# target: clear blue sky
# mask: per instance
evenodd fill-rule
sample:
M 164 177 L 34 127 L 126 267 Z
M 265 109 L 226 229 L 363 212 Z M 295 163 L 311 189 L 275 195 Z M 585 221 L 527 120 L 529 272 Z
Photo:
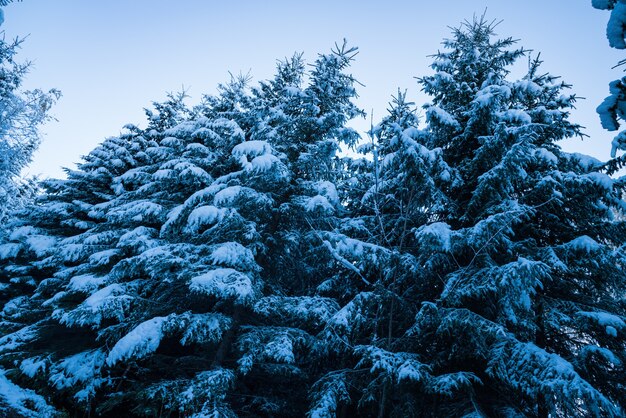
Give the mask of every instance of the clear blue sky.
M 587 99 L 579 102 L 571 119 L 587 127 L 588 140 L 563 143 L 565 150 L 587 153 L 601 159 L 608 159 L 613 134 L 601 130 L 595 108 L 608 93 L 608 82 L 622 76 L 621 69 L 610 69 L 623 55 L 610 49 L 605 38 L 605 29 L 608 13 L 592 9 L 590 0 L 508 0 L 386 1 L 318 0 L 314 2 L 243 0 L 220 1 L 198 0 L 26 0 L 6 6 L 4 29 L 8 38 L 29 35 L 18 57 L 35 63 L 25 87 L 58 88 L 64 95 L 53 111 L 58 121 L 44 127 L 46 137 L 28 173 L 54 177 L 63 176 L 60 166 L 71 167 L 106 137 L 117 135 L 124 124 L 133 123 L 143 126 L 143 108 L 164 97 L 166 92 L 188 87 L 192 104 L 204 93 L 213 93 L 217 84 L 228 79 L 228 72 L 250 71 L 255 80 L 271 78 L 277 60 L 300 50 L 311 63 L 318 52 L 325 52 L 344 37 L 361 49 L 351 72 L 366 86 L 359 89 L 359 105 L 369 112 L 374 109 L 374 122 L 383 116 L 390 96 L 400 87 L 419 105 L 427 101 L 413 77 L 430 74 L 428 55 L 437 51 L 443 38 L 450 34 L 449 28 L 487 9 L 487 17 L 503 21 L 498 27 L 498 35 L 519 38 L 521 46 L 543 52 L 544 68 L 574 85 L 573 92 Z M 363 132 L 370 122 L 362 121 L 355 126 Z

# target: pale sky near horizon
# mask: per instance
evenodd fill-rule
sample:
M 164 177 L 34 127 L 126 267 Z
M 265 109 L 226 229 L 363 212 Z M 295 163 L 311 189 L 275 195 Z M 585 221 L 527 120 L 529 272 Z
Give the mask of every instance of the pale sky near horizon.
M 108 136 L 116 136 L 127 122 L 145 126 L 143 108 L 164 98 L 166 92 L 188 88 L 191 104 L 198 101 L 203 93 L 214 93 L 217 84 L 228 80 L 228 73 L 250 72 L 255 81 L 271 78 L 277 60 L 301 50 L 309 63 L 343 38 L 361 49 L 350 72 L 365 86 L 359 88 L 358 104 L 369 113 L 373 110 L 374 124 L 383 117 L 391 95 L 401 87 L 419 107 L 427 101 L 414 77 L 430 74 L 430 55 L 440 49 L 442 39 L 450 35 L 450 27 L 485 11 L 488 19 L 503 20 L 496 29 L 499 36 L 520 39 L 519 45 L 541 53 L 545 69 L 574 85 L 571 91 L 586 99 L 578 102 L 571 120 L 585 126 L 590 139 L 567 141 L 561 145 L 569 152 L 582 152 L 603 160 L 608 159 L 613 134 L 602 130 L 595 109 L 607 94 L 609 81 L 623 76 L 623 69 L 611 69 L 623 56 L 623 52 L 610 49 L 604 35 L 609 13 L 592 9 L 591 0 L 509 0 L 387 1 L 319 0 L 314 2 L 234 0 L 228 1 L 176 0 L 113 0 L 101 1 L 69 0 L 26 0 L 6 6 L 3 29 L 7 38 L 27 36 L 17 60 L 32 60 L 34 65 L 25 83 L 26 88 L 59 88 L 64 95 L 52 111 L 57 120 L 43 127 L 44 140 L 27 173 L 55 177 L 64 176 L 61 166 L 73 168 L 80 158 Z M 362 132 L 369 127 L 369 119 L 353 125 Z

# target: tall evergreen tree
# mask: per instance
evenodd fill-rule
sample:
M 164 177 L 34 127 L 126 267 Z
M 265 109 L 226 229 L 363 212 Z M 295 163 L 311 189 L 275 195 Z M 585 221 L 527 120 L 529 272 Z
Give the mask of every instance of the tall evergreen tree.
M 9 42 L 4 39 L 5 34 L 2 30 L 0 42 L 0 223 L 4 224 L 10 212 L 19 208 L 25 200 L 31 197 L 36 186 L 32 180 L 20 178 L 23 167 L 30 163 L 34 152 L 40 144 L 41 136 L 39 129 L 42 124 L 50 119 L 48 112 L 50 108 L 60 95 L 56 89 L 45 92 L 38 89 L 30 91 L 24 91 L 21 86 L 24 78 L 30 67 L 29 63 L 20 63 L 15 61 L 15 57 L 22 41 L 18 39 Z
M 270 91 L 263 84 L 252 96 L 247 93 L 246 78 L 237 78 L 220 88 L 220 93 L 191 110 L 183 104 L 184 94 L 171 96 L 148 112 L 148 127 L 143 130 L 129 124 L 125 135 L 105 141 L 75 170 L 68 172 L 68 179 L 45 182 L 46 192 L 25 211 L 1 251 L 5 291 L 0 358 L 12 379 L 38 390 L 62 410 L 80 410 L 101 415 L 131 414 L 139 416 L 170 415 L 300 416 L 306 403 L 308 369 L 315 369 L 315 331 L 337 308 L 330 299 L 303 296 L 309 285 L 294 285 L 295 272 L 285 269 L 278 278 L 273 275 L 273 259 L 288 262 L 290 248 L 305 248 L 305 244 L 289 242 L 289 235 L 313 235 L 309 224 L 293 217 L 310 212 L 310 220 L 340 206 L 328 174 L 312 175 L 302 168 L 302 158 L 315 158 L 331 171 L 337 140 L 357 134 L 341 128 L 353 114 L 342 115 L 350 99 L 352 78 L 342 76 L 353 50 L 347 49 L 320 56 L 311 73 L 310 86 L 300 88 L 305 69 L 299 58 L 281 64 Z M 283 151 L 289 143 L 274 132 L 287 129 L 294 122 L 304 130 L 292 139 L 302 141 L 291 158 Z M 279 108 L 296 98 L 287 124 L 275 118 Z
M 336 261 L 325 245 L 324 232 L 332 229 L 343 209 L 341 198 L 335 184 L 342 176 L 342 162 L 337 156 L 340 144 L 353 145 L 359 136 L 354 130 L 345 126 L 346 122 L 363 113 L 351 102 L 356 95 L 354 78 L 344 73 L 356 53 L 356 49 L 347 47 L 345 42 L 330 53 L 318 57 L 309 76 L 308 85 L 304 84 L 304 67 L 299 54 L 281 63 L 276 78 L 253 91 L 253 113 L 259 117 L 252 137 L 266 140 L 281 154 L 289 175 L 289 182 L 271 193 L 275 203 L 271 221 L 263 228 L 268 250 L 259 257 L 266 294 L 254 307 L 272 333 L 284 334 L 281 345 L 299 348 L 299 353 L 294 358 L 303 391 L 297 390 L 291 384 L 283 396 L 299 400 L 295 416 L 304 414 L 308 386 L 315 380 L 325 349 L 325 341 L 317 334 L 338 309 L 336 302 L 320 293 L 319 288 L 335 268 Z M 257 387 L 268 381 L 261 373 L 257 378 Z M 262 371 L 259 363 L 255 371 Z
M 568 85 L 541 71 L 539 58 L 530 59 L 527 75 L 522 80 L 509 81 L 509 68 L 526 53 L 511 39 L 493 40 L 494 25 L 481 19 L 461 25 L 434 59 L 434 75 L 419 79 L 425 91 L 434 98 L 426 108 L 427 129 L 419 132 L 404 100 L 397 100 L 387 119 L 373 131 L 379 135 L 382 169 L 373 168 L 369 178 L 374 187 L 363 197 L 375 211 L 369 218 L 361 216 L 344 221 L 343 225 L 368 225 L 335 235 L 344 269 L 364 279 L 350 286 L 353 297 L 339 301 L 342 307 L 324 330 L 329 339 L 344 347 L 341 364 L 325 374 L 314 387 L 311 416 L 351 415 L 380 416 L 620 416 L 623 410 L 624 320 L 624 281 L 622 249 L 624 224 L 613 219 L 613 210 L 623 211 L 620 186 L 600 171 L 602 163 L 589 157 L 562 152 L 556 141 L 582 133 L 579 126 L 567 120 L 576 96 L 563 94 Z M 403 205 L 411 216 L 398 226 Z M 403 238 L 406 224 L 409 228 L 404 251 L 400 251 Z
M 43 307 L 42 319 L 29 325 L 32 339 L 21 342 L 39 348 L 20 361 L 23 376 L 48 383 L 58 405 L 68 409 L 88 409 L 97 404 L 99 414 L 119 414 L 123 407 L 138 415 L 154 415 L 161 407 L 171 413 L 230 412 L 223 400 L 234 379 L 233 371 L 221 367 L 220 343 L 233 324 L 231 303 L 249 305 L 258 289 L 258 271 L 251 251 L 237 241 L 254 245 L 254 225 L 241 216 L 232 202 L 242 186 L 228 185 L 245 171 L 231 173 L 237 162 L 222 159 L 226 147 L 229 151 L 245 139 L 241 130 L 232 120 L 196 118 L 182 104 L 183 96 L 171 96 L 169 100 L 155 105 L 156 112 L 148 112 L 149 124 L 145 131 L 129 126 L 130 133 L 119 139 L 110 139 L 88 156 L 85 163 L 41 198 L 45 201 L 62 199 L 68 203 L 58 205 L 61 219 L 56 224 L 75 227 L 61 237 L 56 229 L 45 228 L 50 240 L 43 262 L 30 264 L 54 266 L 49 279 L 41 280 L 29 300 Z M 251 200 L 255 192 L 251 189 L 237 200 L 247 209 L 259 203 Z M 106 390 L 116 386 L 124 389 L 124 395 L 107 396 Z M 80 198 L 99 185 L 98 200 Z M 184 391 L 199 394 L 185 401 Z M 78 212 L 87 218 L 77 223 Z M 167 364 L 177 366 L 167 372 Z
M 624 337 L 621 330 L 624 323 L 624 285 L 622 243 L 625 224 L 613 220 L 612 209 L 621 210 L 620 190 L 608 176 L 599 172 L 601 164 L 588 157 L 562 152 L 557 141 L 580 133 L 580 127 L 567 119 L 576 97 L 562 93 L 569 86 L 555 77 L 541 72 L 539 58 L 530 59 L 528 74 L 520 81 L 507 81 L 508 69 L 525 51 L 512 49 L 512 39 L 492 41 L 494 25 L 481 19 L 462 25 L 445 44 L 446 50 L 437 54 L 433 66 L 436 74 L 420 79 L 425 91 L 434 97 L 426 112 L 434 143 L 443 146 L 443 158 L 460 173 L 462 181 L 450 190 L 452 203 L 445 219 L 445 243 L 434 248 L 449 261 L 425 276 L 432 283 L 443 279 L 443 290 L 438 298 L 424 303 L 410 332 L 419 342 L 423 360 L 440 373 L 464 373 L 451 387 L 447 400 L 438 400 L 434 407 L 448 414 L 492 414 L 513 413 L 537 416 L 619 416 L 624 407 L 623 392 Z M 416 231 L 421 253 L 432 252 L 432 228 L 428 225 Z

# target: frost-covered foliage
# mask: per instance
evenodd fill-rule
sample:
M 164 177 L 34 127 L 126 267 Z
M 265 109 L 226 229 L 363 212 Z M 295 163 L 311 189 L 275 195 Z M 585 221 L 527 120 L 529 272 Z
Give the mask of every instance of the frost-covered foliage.
M 430 303 L 423 305 L 409 334 L 419 340 L 420 361 L 433 366 L 433 372 L 471 372 L 481 380 L 471 381 L 464 396 L 455 395 L 440 407 L 448 414 L 483 413 L 496 415 L 512 409 L 527 415 L 550 416 L 619 416 L 625 405 L 620 394 L 626 382 L 622 376 L 624 340 L 611 335 L 612 331 L 583 313 L 591 310 L 603 318 L 624 315 L 624 303 L 617 295 L 624 293 L 624 256 L 620 250 L 625 225 L 614 220 L 612 210 L 622 210 L 621 192 L 606 175 L 598 172 L 599 167 L 560 150 L 557 141 L 580 133 L 580 128 L 566 119 L 576 97 L 564 91 L 570 86 L 541 71 L 538 59 L 530 60 L 527 76 L 514 82 L 508 79 L 508 67 L 526 52 L 513 48 L 512 39 L 493 41 L 493 26 L 481 20 L 465 24 L 445 43 L 446 49 L 435 56 L 434 75 L 419 80 L 436 105 L 459 124 L 443 122 L 437 114 L 427 115 L 433 145 L 443 146 L 443 159 L 458 172 L 460 179 L 446 191 L 450 201 L 440 222 L 417 229 L 418 250 L 426 268 L 422 277 L 439 290 Z
M 33 391 L 28 389 L 24 389 L 16 385 L 6 377 L 6 372 L 0 369 L 0 414 L 8 417 L 27 418 L 53 417 L 59 414 L 56 410 L 46 402 L 44 398 Z
M 606 32 L 607 38 L 611 47 L 619 49 L 626 49 L 626 2 L 619 0 L 592 0 L 592 6 L 597 9 L 610 11 L 610 17 L 607 25 Z
M 621 125 L 626 119 L 626 78 L 622 78 L 609 83 L 609 96 L 596 108 L 603 128 L 609 131 L 618 131 Z M 592 0 L 592 6 L 597 9 L 610 11 L 610 15 L 606 30 L 606 34 L 610 47 L 623 50 L 626 49 L 626 2 L 622 0 Z M 614 159 L 607 164 L 608 171 L 611 173 L 618 171 L 626 162 L 624 155 L 617 157 L 617 150 L 626 151 L 626 132 L 621 130 L 612 141 L 611 156 Z M 626 60 L 621 60 L 618 64 L 618 66 L 626 64 Z
M 44 398 L 60 412 L 96 416 L 279 416 L 283 417 L 620 416 L 624 412 L 626 319 L 623 239 L 626 228 L 613 214 L 624 209 L 618 183 L 600 171 L 602 162 L 562 151 L 556 141 L 580 134 L 580 127 L 567 119 L 576 97 L 566 93 L 569 86 L 541 70 L 541 61 L 531 58 L 526 76 L 512 81 L 508 69 L 527 53 L 511 39 L 493 40 L 493 25 L 479 19 L 456 28 L 432 63 L 434 74 L 418 79 L 433 101 L 425 107 L 425 123 L 421 127 L 414 106 L 401 91 L 392 99 L 388 113 L 358 148 L 364 158 L 339 158 L 339 146 L 355 146 L 360 136 L 345 123 L 363 114 L 354 104 L 356 80 L 346 72 L 357 50 L 344 44 L 316 60 L 308 72 L 300 54 L 278 63 L 276 77 L 251 88 L 246 77 L 234 78 L 192 109 L 185 104 L 185 94 L 172 95 L 149 111 L 145 130 L 129 124 L 120 136 L 107 139 L 64 179 L 43 182 L 45 192 L 16 220 L 0 246 L 0 364 L 11 378 L 4 389 L 22 394 L 23 407 L 47 408 Z
M 625 289 L 623 242 L 624 224 L 613 218 L 614 210 L 624 210 L 618 185 L 599 170 L 602 165 L 582 156 L 563 152 L 556 141 L 580 134 L 580 127 L 567 119 L 576 97 L 566 92 L 569 85 L 541 71 L 541 61 L 531 58 L 526 76 L 519 80 L 510 80 L 509 68 L 527 53 L 510 38 L 493 40 L 493 25 L 481 19 L 462 24 L 434 57 L 433 74 L 418 80 L 433 102 L 425 106 L 426 127 L 419 130 L 416 117 L 402 92 L 395 97 L 387 117 L 371 131 L 372 142 L 360 148 L 373 154 L 373 161 L 362 163 L 352 173 L 359 186 L 369 185 L 361 195 L 351 193 L 350 214 L 334 231 L 320 233 L 336 262 L 337 272 L 317 289 L 324 295 L 337 297 L 340 307 L 322 331 L 331 356 L 355 360 L 327 372 L 312 389 L 310 416 L 361 414 L 365 416 L 621 416 L 624 409 L 624 338 L 620 335 L 625 309 L 623 296 Z
M 0 31 L 0 105 L 0 225 L 0 229 L 4 229 L 5 224 L 11 212 L 20 208 L 31 198 L 37 188 L 34 180 L 21 177 L 22 169 L 29 164 L 35 151 L 38 147 L 41 140 L 40 126 L 51 118 L 47 112 L 61 94 L 56 90 L 51 90 L 47 92 L 37 89 L 25 92 L 22 88 L 23 80 L 30 67 L 30 63 L 20 63 L 15 60 L 15 56 L 23 40 L 7 41 L 5 31 Z
M 44 193 L 23 213 L 0 248 L 0 262 L 4 308 L 1 317 L 0 362 L 8 368 L 19 366 L 20 381 L 51 398 L 56 405 L 98 415 L 138 415 L 233 416 L 243 414 L 304 415 L 306 404 L 308 371 L 323 350 L 316 334 L 338 310 L 335 300 L 306 294 L 312 285 L 294 281 L 293 273 L 305 268 L 320 281 L 322 267 L 292 259 L 296 254 L 311 251 L 311 243 L 321 247 L 308 222 L 318 224 L 329 214 L 309 202 L 322 201 L 331 214 L 341 210 L 341 203 L 332 178 L 339 143 L 353 143 L 359 135 L 343 125 L 359 112 L 350 101 L 355 95 L 353 77 L 344 74 L 356 50 L 345 46 L 325 55 L 320 55 L 306 79 L 304 64 L 299 56 L 279 64 L 276 79 L 249 90 L 246 79 L 234 79 L 194 108 L 187 107 L 184 94 L 171 94 L 147 112 L 148 126 L 144 130 L 129 124 L 119 137 L 109 138 L 84 158 L 76 170 L 68 170 L 68 179 L 44 181 Z M 304 164 L 322 170 L 315 175 Z M 306 236 L 308 241 L 293 240 L 298 236 Z M 306 213 L 309 221 L 297 217 Z

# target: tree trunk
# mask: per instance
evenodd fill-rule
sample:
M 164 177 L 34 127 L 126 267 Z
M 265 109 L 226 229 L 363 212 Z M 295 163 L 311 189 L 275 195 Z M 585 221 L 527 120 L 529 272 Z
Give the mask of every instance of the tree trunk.
M 535 343 L 538 347 L 546 349 L 546 339 L 544 319 L 544 305 L 541 293 L 538 293 L 538 297 L 535 318 L 535 322 L 537 326 L 535 334 Z M 549 414 L 544 393 L 540 392 L 540 388 L 537 393 L 537 418 L 548 418 Z
M 233 319 L 231 328 L 225 333 L 219 345 L 212 363 L 213 368 L 221 367 L 225 359 L 229 352 L 238 329 L 243 308 L 239 306 L 235 306 L 233 313 Z
M 378 418 L 384 418 L 385 414 L 385 406 L 387 399 L 388 387 L 388 383 L 385 383 L 383 387 L 381 399 L 379 406 L 378 414 Z

